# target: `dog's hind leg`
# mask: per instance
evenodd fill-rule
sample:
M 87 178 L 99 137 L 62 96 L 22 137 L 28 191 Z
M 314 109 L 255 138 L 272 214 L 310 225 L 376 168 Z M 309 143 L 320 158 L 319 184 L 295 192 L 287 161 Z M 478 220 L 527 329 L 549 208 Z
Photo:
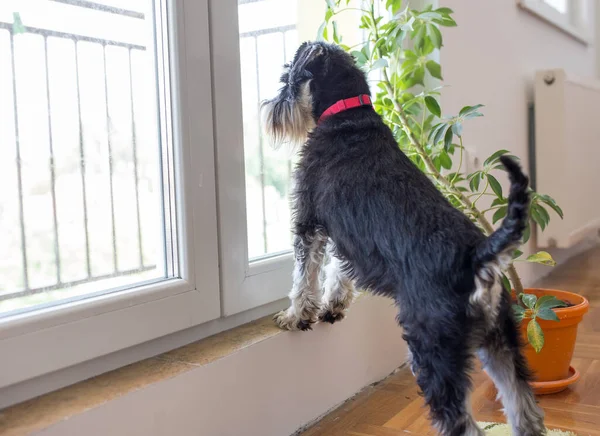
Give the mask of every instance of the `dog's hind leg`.
M 520 350 L 520 342 L 517 327 L 511 313 L 511 309 L 506 296 L 501 304 L 497 326 L 487 336 L 480 352 L 480 356 L 485 370 L 495 383 L 508 420 L 511 425 L 514 436 L 540 436 L 545 434 L 544 417 L 543 412 L 536 402 L 535 397 L 529 385 L 530 375 L 526 362 Z
M 320 291 L 319 277 L 323 261 L 327 237 L 318 231 L 311 231 L 295 236 L 294 245 L 295 264 L 294 268 L 292 289 L 289 295 L 292 304 L 288 309 L 275 315 L 275 321 L 279 327 L 289 330 L 310 330 L 312 324 L 316 322 L 319 309 Z
M 442 436 L 484 436 L 484 432 L 478 427 L 472 414 L 470 402 L 471 384 L 470 374 L 474 357 L 468 348 L 468 343 L 464 333 L 450 328 L 448 324 L 441 323 L 437 326 L 416 326 L 404 325 L 405 332 L 404 336 L 407 341 L 413 355 L 412 365 L 416 375 L 416 379 L 430 412 L 430 416 L 433 425 Z M 419 332 L 411 335 L 410 332 Z
M 331 241 L 327 247 L 327 253 L 330 260 L 325 269 L 325 275 L 324 288 L 319 315 L 319 321 L 333 323 L 337 321 L 341 321 L 345 315 L 345 311 L 351 304 L 355 294 L 355 290 L 353 282 L 348 276 L 343 267 L 343 263 L 339 258 L 335 256 L 335 247 Z

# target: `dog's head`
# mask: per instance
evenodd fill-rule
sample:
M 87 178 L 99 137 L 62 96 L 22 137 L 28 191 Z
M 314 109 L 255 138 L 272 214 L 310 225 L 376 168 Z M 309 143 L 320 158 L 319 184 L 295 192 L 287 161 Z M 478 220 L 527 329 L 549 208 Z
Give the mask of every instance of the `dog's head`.
M 362 94 L 371 94 L 364 74 L 355 64 L 354 58 L 337 46 L 321 42 L 304 42 L 298 49 L 291 63 L 285 65 L 280 81 L 282 85 L 277 96 L 262 103 L 263 123 L 265 131 L 273 140 L 276 145 L 286 142 L 301 143 L 305 141 L 308 133 L 315 127 L 318 119 L 327 108 L 339 100 Z

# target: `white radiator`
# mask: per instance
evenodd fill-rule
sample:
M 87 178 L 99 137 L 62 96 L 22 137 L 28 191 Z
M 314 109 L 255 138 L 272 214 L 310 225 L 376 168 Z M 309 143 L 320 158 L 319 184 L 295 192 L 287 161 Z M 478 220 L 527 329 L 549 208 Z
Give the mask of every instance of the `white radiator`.
M 537 231 L 537 243 L 539 247 L 554 247 L 567 248 L 600 231 L 600 82 L 579 79 L 566 74 L 562 69 L 537 71 L 535 81 L 535 138 L 534 161 L 535 185 L 537 192 L 552 195 L 564 212 L 564 220 L 553 214 L 549 225 L 544 232 Z

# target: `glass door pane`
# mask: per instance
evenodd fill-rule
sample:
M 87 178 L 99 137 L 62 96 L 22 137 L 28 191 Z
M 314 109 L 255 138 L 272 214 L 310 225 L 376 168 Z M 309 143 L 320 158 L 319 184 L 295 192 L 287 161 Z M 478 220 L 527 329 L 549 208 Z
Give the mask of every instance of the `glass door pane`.
M 245 163 L 246 167 L 246 194 L 249 258 L 253 259 L 291 250 L 289 194 L 292 164 L 290 151 L 284 147 L 275 151 L 261 133 L 259 109 L 260 102 L 275 95 L 279 87 L 279 79 L 283 64 L 291 60 L 298 45 L 297 12 L 298 0 L 239 0 L 238 13 L 239 20 Z
M 56 1 L 49 2 L 16 1 L 11 9 L 0 8 L 0 138 L 2 154 L 0 161 L 0 234 L 4 235 L 0 250 L 0 316 L 109 292 L 177 275 L 172 198 L 172 152 L 167 108 L 168 96 L 164 27 L 165 5 L 150 0 L 106 1 Z

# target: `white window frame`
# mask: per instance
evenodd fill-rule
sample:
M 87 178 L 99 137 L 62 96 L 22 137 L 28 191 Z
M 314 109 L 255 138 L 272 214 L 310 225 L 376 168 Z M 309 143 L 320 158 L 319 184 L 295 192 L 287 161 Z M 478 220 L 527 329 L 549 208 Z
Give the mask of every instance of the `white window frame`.
M 168 19 L 169 69 L 172 101 L 165 104 L 171 110 L 172 128 L 171 139 L 174 143 L 174 157 L 180 277 L 83 300 L 73 303 L 4 318 L 0 319 L 0 389 L 212 320 L 221 316 L 220 307 L 216 199 L 208 6 L 208 0 L 167 0 L 156 15 L 158 21 L 166 18 L 165 7 L 169 9 Z
M 210 14 L 211 23 L 219 23 L 212 27 L 213 77 L 215 132 L 217 159 L 219 226 L 221 257 L 222 314 L 226 316 L 238 313 L 285 297 L 289 290 L 293 265 L 293 258 L 291 252 L 273 256 L 250 262 L 247 243 L 245 168 L 244 164 L 243 131 L 241 76 L 239 48 L 238 7 L 238 0 L 220 0 L 211 2 Z
M 567 13 L 561 13 L 551 6 L 542 0 L 518 0 L 518 4 L 524 9 L 538 16 L 581 42 L 588 45 L 591 41 L 590 23 L 593 19 L 590 12 L 590 4 L 588 0 L 567 0 L 568 4 Z
M 0 393 L 38 377 L 52 377 L 51 373 L 137 346 L 167 335 L 194 327 L 194 341 L 286 307 L 293 266 L 292 251 L 250 261 L 248 254 L 244 148 L 238 14 L 238 0 L 163 0 L 160 16 L 168 20 L 168 52 L 170 95 L 171 100 L 163 103 L 171 113 L 172 131 L 167 135 L 173 143 L 179 277 L 127 288 L 96 297 L 85 298 L 75 302 L 32 311 L 0 319 Z M 312 27 L 318 19 L 312 14 L 307 19 Z M 318 0 L 309 0 L 314 4 L 324 5 Z

